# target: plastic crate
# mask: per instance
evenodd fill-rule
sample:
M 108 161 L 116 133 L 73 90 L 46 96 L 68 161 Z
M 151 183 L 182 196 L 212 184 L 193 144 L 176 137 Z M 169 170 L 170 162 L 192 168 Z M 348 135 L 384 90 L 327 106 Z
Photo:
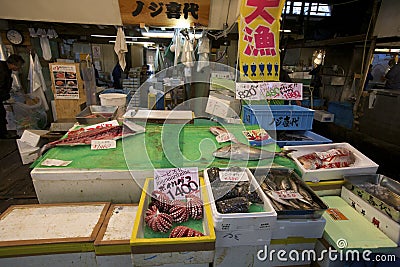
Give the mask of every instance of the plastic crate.
M 314 114 L 314 110 L 295 105 L 245 105 L 243 111 L 243 115 L 242 119 L 245 124 L 252 124 L 250 125 L 259 124 L 263 128 L 267 130 L 311 130 L 312 128 Z
M 269 200 L 260 187 L 249 169 L 245 168 L 249 180 L 264 201 L 264 212 L 240 213 L 221 214 L 217 209 L 208 174 L 208 169 L 205 169 L 203 173 L 206 187 L 209 196 L 214 224 L 215 231 L 224 231 L 247 230 L 263 230 L 264 234 L 263 239 L 271 239 L 272 230 L 275 226 L 277 218 L 277 213 L 273 208 Z M 227 169 L 221 169 L 222 172 Z
M 281 147 L 288 145 L 304 145 L 321 144 L 332 143 L 332 140 L 326 138 L 311 131 L 293 131 L 287 134 L 292 134 L 307 137 L 311 139 L 311 140 L 292 141 L 290 140 L 281 140 L 283 141 L 277 140 L 276 142 L 280 148 Z
M 313 99 L 313 108 L 320 107 L 322 107 L 323 106 L 325 101 L 324 99 L 319 99 L 319 98 L 317 99 Z M 301 101 L 301 105 L 304 107 L 310 108 L 311 106 L 311 99 L 304 99 Z
M 334 123 L 340 126 L 344 127 L 348 129 L 351 129 L 353 125 L 353 104 L 348 102 L 329 102 L 328 107 L 328 112 L 334 114 Z

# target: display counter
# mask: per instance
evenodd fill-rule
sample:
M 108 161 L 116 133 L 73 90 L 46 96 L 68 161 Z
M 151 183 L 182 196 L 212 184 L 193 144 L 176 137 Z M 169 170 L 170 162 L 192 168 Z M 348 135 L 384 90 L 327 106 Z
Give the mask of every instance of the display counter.
M 268 166 L 273 163 L 291 168 L 298 169 L 293 161 L 284 157 L 276 157 L 273 161 L 269 159 L 257 161 L 248 161 L 232 160 L 215 158 L 212 154 L 217 148 L 227 145 L 227 143 L 218 144 L 214 136 L 209 130 L 209 126 L 201 125 L 189 125 L 169 124 L 164 126 L 158 125 L 147 125 L 145 133 L 118 140 L 116 148 L 107 150 L 91 150 L 90 146 L 77 146 L 71 147 L 61 146 L 50 149 L 44 156 L 37 161 L 31 175 L 39 203 L 106 201 L 117 203 L 138 203 L 145 179 L 153 176 L 154 169 L 180 167 L 198 167 L 199 172 L 212 166 L 225 167 L 234 165 L 252 168 L 259 166 Z M 71 162 L 67 167 L 45 166 L 40 165 L 46 159 L 57 159 Z M 229 129 L 242 143 L 247 141 L 242 133 L 243 126 L 232 125 Z M 279 147 L 272 143 L 261 148 L 272 151 L 280 151 Z M 258 126 L 246 126 L 246 129 L 254 129 Z

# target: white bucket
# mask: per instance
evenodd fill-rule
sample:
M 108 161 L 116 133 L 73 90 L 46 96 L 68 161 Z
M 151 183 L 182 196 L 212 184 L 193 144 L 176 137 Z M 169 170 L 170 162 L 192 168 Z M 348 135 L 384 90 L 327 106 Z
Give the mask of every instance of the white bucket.
M 127 95 L 126 94 L 116 93 L 107 93 L 105 94 L 100 94 L 100 101 L 102 106 L 114 106 L 125 107 L 126 105 L 126 99 Z

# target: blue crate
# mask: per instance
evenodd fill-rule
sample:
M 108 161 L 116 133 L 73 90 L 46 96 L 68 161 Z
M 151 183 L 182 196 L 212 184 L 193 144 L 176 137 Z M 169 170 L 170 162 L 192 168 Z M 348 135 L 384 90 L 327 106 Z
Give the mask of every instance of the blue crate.
M 353 123 L 353 104 L 348 102 L 329 102 L 328 105 L 328 112 L 334 114 L 334 123 L 340 126 L 344 127 L 348 129 L 352 129 Z
M 259 124 L 263 128 L 267 130 L 311 130 L 313 121 L 314 114 L 314 110 L 295 105 L 247 105 L 243 107 L 243 112 L 242 121 L 246 124 L 252 125 Z
M 324 99 L 316 98 L 318 99 L 313 99 L 313 108 L 320 107 L 322 107 L 324 104 L 325 100 Z M 301 101 L 301 105 L 304 107 L 306 107 L 310 108 L 311 106 L 311 99 L 304 99 Z
M 276 142 L 279 147 L 288 146 L 306 145 L 323 144 L 332 143 L 332 140 L 329 139 L 315 133 L 311 131 L 292 131 L 289 133 L 288 131 L 288 134 L 294 134 L 310 138 L 313 140 L 292 141 L 290 140 L 277 140 Z

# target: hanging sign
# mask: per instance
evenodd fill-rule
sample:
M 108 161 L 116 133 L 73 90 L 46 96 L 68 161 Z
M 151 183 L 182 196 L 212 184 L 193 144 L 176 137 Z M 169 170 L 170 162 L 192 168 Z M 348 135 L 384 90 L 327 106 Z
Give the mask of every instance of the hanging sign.
M 242 0 L 239 22 L 239 47 L 238 49 L 240 69 L 240 75 L 242 79 L 249 79 L 255 81 L 279 81 L 280 58 L 279 53 L 279 39 L 280 19 L 285 0 Z
M 185 199 L 186 194 L 195 194 L 200 198 L 200 190 L 198 171 L 198 167 L 193 167 L 189 168 L 182 168 L 160 169 L 154 169 L 154 189 L 165 193 L 172 199 Z
M 143 0 L 138 1 L 124 0 L 119 0 L 122 23 L 125 25 L 139 24 L 143 23 L 147 26 L 156 26 L 178 28 L 184 28 L 189 27 L 193 24 L 200 26 L 208 26 L 210 4 L 210 0 L 183 0 L 165 1 Z
M 283 100 L 303 100 L 303 83 L 295 83 L 273 82 L 260 82 L 258 83 L 236 83 L 236 99 L 245 100 L 272 100 L 276 99 Z
M 76 67 L 75 65 L 64 65 L 52 64 L 51 69 L 53 77 L 55 92 L 55 99 L 79 99 L 79 93 L 77 76 Z

